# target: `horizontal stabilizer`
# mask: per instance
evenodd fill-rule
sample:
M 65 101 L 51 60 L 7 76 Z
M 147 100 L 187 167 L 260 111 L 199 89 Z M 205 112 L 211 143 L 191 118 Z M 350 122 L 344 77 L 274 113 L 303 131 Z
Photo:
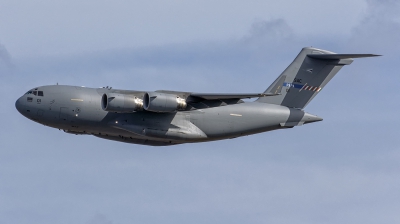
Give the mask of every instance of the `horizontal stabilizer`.
M 382 55 L 370 54 L 307 54 L 307 56 L 315 59 L 328 60 L 338 60 L 343 59 L 358 58 L 373 57 L 380 56 Z
M 237 99 L 252 98 L 259 97 L 272 96 L 279 95 L 279 93 L 242 93 L 244 94 L 230 93 L 226 94 L 222 93 L 191 93 L 190 96 L 200 98 L 205 100 L 232 99 Z

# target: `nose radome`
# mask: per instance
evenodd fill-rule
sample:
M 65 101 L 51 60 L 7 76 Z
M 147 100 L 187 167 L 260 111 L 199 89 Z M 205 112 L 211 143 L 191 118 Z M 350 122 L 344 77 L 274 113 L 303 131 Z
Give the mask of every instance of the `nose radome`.
M 23 109 L 23 105 L 22 98 L 21 96 L 15 103 L 15 106 L 18 111 L 22 114 Z

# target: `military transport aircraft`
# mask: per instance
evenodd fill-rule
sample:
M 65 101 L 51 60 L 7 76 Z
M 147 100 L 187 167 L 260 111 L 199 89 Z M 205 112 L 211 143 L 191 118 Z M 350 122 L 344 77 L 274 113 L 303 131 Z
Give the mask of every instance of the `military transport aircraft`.
M 354 58 L 380 56 L 372 54 L 338 54 L 328 51 L 309 47 L 305 47 L 284 72 L 275 80 L 264 93 L 198 93 L 160 90 L 152 92 L 131 90 L 120 90 L 107 87 L 99 88 L 89 88 L 74 86 L 54 85 L 38 87 L 30 90 L 16 101 L 15 105 L 18 111 L 27 118 L 47 126 L 63 130 L 67 133 L 76 134 L 87 134 L 106 139 L 130 143 L 157 146 L 164 146 L 187 143 L 211 141 L 239 137 L 269 131 L 294 127 L 323 120 L 322 118 L 302 111 L 307 105 L 324 87 L 344 65 L 352 64 Z M 258 98 L 253 102 L 243 102 L 244 98 Z

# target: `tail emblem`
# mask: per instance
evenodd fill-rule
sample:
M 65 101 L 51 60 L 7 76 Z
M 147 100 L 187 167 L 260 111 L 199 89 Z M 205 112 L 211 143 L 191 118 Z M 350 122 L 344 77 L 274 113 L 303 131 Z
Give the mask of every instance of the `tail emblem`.
M 318 87 L 312 86 L 307 85 L 307 82 L 305 85 L 289 83 L 284 83 L 283 86 L 290 88 L 295 88 L 300 89 L 299 92 L 303 90 L 314 91 L 312 92 L 317 92 L 321 91 L 322 87 L 316 86 Z
M 300 91 L 304 89 L 304 90 L 315 91 L 313 92 L 318 92 L 323 88 L 319 87 L 316 87 L 312 86 L 304 85 L 302 89 L 300 89 Z

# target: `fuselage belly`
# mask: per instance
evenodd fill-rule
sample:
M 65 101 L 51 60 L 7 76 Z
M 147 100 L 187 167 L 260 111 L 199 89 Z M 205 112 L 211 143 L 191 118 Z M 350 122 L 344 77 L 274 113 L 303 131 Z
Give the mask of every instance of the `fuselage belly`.
M 286 122 L 291 112 L 288 108 L 277 105 L 251 102 L 192 110 L 161 113 L 142 111 L 127 113 L 115 113 L 102 110 L 100 103 L 102 95 L 111 90 L 104 88 L 95 89 L 91 88 L 55 85 L 39 87 L 37 91 L 45 93 L 41 96 L 31 94 L 22 96 L 16 103 L 17 109 L 28 118 L 44 125 L 63 130 L 68 133 L 75 134 L 88 134 L 107 139 L 139 144 L 162 145 L 209 141 L 236 137 L 283 128 L 280 124 Z

